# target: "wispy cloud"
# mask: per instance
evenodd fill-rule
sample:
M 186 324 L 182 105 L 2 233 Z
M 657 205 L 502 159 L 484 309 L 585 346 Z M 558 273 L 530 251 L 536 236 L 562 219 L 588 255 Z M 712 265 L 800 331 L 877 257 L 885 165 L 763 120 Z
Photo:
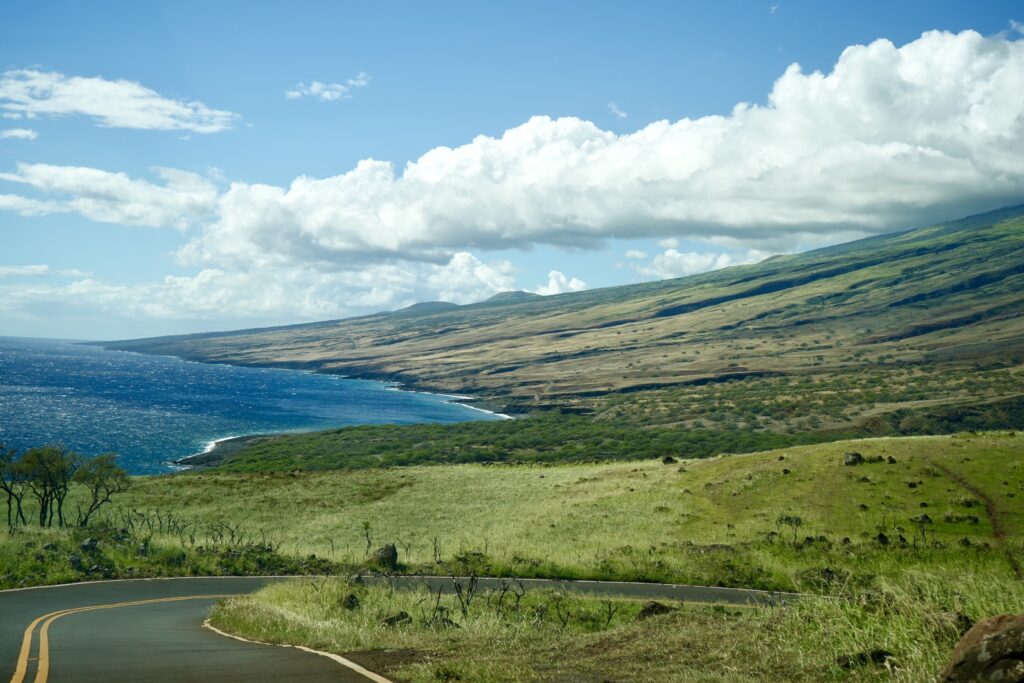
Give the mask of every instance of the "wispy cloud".
M 769 13 L 773 15 L 777 12 L 780 6 L 779 4 L 774 4 L 769 6 Z
M 24 265 L 20 266 L 0 266 L 0 278 L 16 276 L 45 276 L 49 274 L 49 267 L 46 265 Z
M 25 118 L 30 119 L 40 116 L 88 116 L 104 127 L 154 130 L 185 130 L 201 133 L 214 133 L 230 128 L 239 117 L 235 113 L 211 108 L 198 101 L 185 101 L 167 98 L 137 82 L 125 80 L 110 80 L 100 77 L 79 77 L 31 69 L 5 71 L 0 77 L 0 110 L 7 119 Z
M 13 139 L 34 140 L 39 136 L 36 130 L 24 128 L 14 128 L 12 129 L 8 129 L 0 130 L 0 139 Z
M 628 113 L 624 111 L 618 106 L 616 102 L 613 101 L 608 103 L 608 107 L 611 112 L 617 117 L 621 119 L 627 119 Z
M 367 86 L 372 78 L 366 73 L 361 71 L 356 77 L 348 79 L 342 83 L 326 83 L 314 80 L 308 84 L 300 82 L 285 92 L 285 98 L 290 99 L 299 99 L 305 97 L 310 97 L 324 101 L 334 101 L 352 98 L 352 90 Z
M 0 173 L 0 180 L 20 184 L 59 197 L 44 201 L 18 195 L 0 194 L 0 208 L 28 215 L 75 212 L 95 221 L 156 227 L 171 226 L 183 229 L 209 215 L 217 199 L 218 188 L 203 176 L 178 170 L 158 167 L 153 170 L 162 182 L 156 183 L 94 168 L 19 163 L 15 173 Z

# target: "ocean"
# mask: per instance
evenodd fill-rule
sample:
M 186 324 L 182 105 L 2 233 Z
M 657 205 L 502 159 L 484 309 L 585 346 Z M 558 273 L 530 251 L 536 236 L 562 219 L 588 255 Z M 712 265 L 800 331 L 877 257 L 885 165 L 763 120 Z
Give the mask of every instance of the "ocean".
M 294 370 L 254 368 L 192 362 L 174 358 L 113 351 L 66 341 L 0 337 L 0 443 L 19 449 L 56 442 L 84 455 L 116 452 L 121 466 L 132 474 L 153 474 L 177 469 L 172 461 L 207 449 L 215 440 L 242 435 L 323 429 L 360 424 L 450 423 L 499 417 L 451 401 L 451 397 L 397 390 L 384 382 L 349 379 Z

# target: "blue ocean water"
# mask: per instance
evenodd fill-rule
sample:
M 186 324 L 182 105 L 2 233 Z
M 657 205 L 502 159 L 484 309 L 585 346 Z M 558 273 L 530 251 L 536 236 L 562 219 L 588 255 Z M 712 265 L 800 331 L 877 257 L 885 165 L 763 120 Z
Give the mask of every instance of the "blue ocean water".
M 173 470 L 173 460 L 202 451 L 213 440 L 239 435 L 322 429 L 356 424 L 450 422 L 497 418 L 493 415 L 448 401 L 444 396 L 398 391 L 381 382 L 345 379 L 299 371 L 202 364 L 169 357 L 139 355 L 61 341 L 0 337 L 0 442 L 18 449 L 55 442 L 86 455 L 115 451 L 123 468 L 136 475 Z

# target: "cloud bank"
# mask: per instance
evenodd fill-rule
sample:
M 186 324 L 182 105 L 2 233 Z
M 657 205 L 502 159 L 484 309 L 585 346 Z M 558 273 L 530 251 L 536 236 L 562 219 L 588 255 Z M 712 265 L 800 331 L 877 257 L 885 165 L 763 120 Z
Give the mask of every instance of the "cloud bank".
M 0 110 L 8 119 L 77 115 L 89 117 L 103 127 L 157 130 L 182 130 L 200 133 L 213 133 L 229 129 L 239 116 L 229 111 L 213 109 L 198 101 L 186 102 L 165 97 L 137 82 L 122 80 L 111 81 L 100 77 L 80 77 L 32 69 L 7 70 L 0 77 Z
M 38 132 L 32 129 L 19 128 L 18 128 L 0 130 L 0 139 L 12 139 L 35 140 L 38 136 Z

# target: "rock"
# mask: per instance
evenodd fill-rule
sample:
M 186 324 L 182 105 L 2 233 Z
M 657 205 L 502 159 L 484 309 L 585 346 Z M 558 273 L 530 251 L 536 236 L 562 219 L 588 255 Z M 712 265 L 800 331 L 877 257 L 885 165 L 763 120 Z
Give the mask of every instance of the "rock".
M 662 462 L 663 464 L 668 465 L 677 464 L 678 460 L 672 456 L 667 455 L 663 457 Z
M 971 547 L 972 544 L 969 538 L 965 537 L 958 542 L 960 546 L 965 547 Z
M 358 609 L 360 605 L 360 600 L 354 593 L 350 593 L 342 599 L 340 603 L 343 608 L 347 610 L 353 610 Z
M 844 655 L 837 658 L 836 662 L 841 668 L 848 669 L 857 666 L 863 666 L 871 663 L 881 665 L 885 664 L 893 655 L 889 652 L 883 649 L 874 649 L 870 651 L 857 653 L 853 655 Z
M 896 459 L 892 456 L 891 455 L 887 457 L 887 460 L 888 464 L 895 464 L 897 463 Z
M 874 539 L 882 546 L 887 546 L 890 541 L 886 534 L 880 532 Z
M 861 464 L 864 462 L 864 457 L 858 452 L 849 452 L 844 455 L 843 460 L 843 464 L 847 466 L 853 466 Z
M 409 614 L 404 611 L 401 611 L 396 614 L 388 617 L 383 620 L 383 625 L 390 627 L 400 626 L 410 624 L 412 620 Z
M 1024 614 L 993 616 L 980 621 L 968 630 L 956 646 L 951 660 L 938 679 L 943 683 L 966 683 L 970 681 L 999 681 L 1003 683 L 1021 683 L 1024 679 Z
M 81 543 L 80 547 L 82 551 L 91 553 L 96 551 L 98 546 L 98 540 L 91 538 L 87 538 Z
M 81 556 L 77 554 L 71 554 L 68 559 L 70 565 L 72 569 L 78 571 L 82 571 L 84 567 Z
M 42 546 L 42 550 L 47 551 L 52 551 L 50 552 L 57 550 L 57 545 L 54 543 L 46 543 L 46 544 Z
M 914 517 L 910 521 L 918 525 L 927 525 L 933 524 L 933 520 L 926 514 L 923 513 Z
M 669 613 L 675 610 L 672 608 L 662 603 L 655 601 L 647 601 L 642 607 L 636 618 L 640 620 Z
M 394 544 L 388 544 L 377 550 L 373 556 L 373 562 L 377 565 L 384 569 L 393 570 L 397 568 L 398 564 L 398 553 Z
M 785 468 L 781 471 L 783 475 L 787 475 L 791 473 L 791 470 L 787 469 L 789 468 Z
M 841 544 L 844 545 L 850 545 L 852 542 L 850 538 L 848 537 L 843 537 L 842 541 L 841 539 Z

